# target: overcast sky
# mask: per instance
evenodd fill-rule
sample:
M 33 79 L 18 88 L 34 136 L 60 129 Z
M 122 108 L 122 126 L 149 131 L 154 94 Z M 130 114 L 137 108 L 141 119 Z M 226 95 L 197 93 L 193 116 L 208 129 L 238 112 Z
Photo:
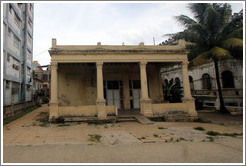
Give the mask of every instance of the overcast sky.
M 95 45 L 100 42 L 104 45 L 122 45 L 122 41 L 126 45 L 137 45 L 141 42 L 143 42 L 147 45 L 154 45 L 153 37 L 156 45 L 165 40 L 163 37 L 164 34 L 174 33 L 183 30 L 183 27 L 172 17 L 182 14 L 192 17 L 192 15 L 187 8 L 187 3 L 183 2 L 182 3 L 152 2 L 118 3 L 120 2 L 94 3 L 63 3 L 49 3 L 34 3 L 34 40 L 33 45 L 34 49 L 33 60 L 37 60 L 42 65 L 50 64 L 50 57 L 48 50 L 51 46 L 51 39 L 56 37 L 58 45 Z M 239 12 L 243 7 L 243 3 L 235 3 L 231 3 L 233 12 Z

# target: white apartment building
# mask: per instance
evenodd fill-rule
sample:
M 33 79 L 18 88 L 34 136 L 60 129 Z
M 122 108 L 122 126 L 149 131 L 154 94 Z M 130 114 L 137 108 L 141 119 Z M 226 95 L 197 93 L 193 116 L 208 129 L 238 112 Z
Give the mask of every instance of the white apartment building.
M 3 3 L 3 35 L 3 50 L 2 54 L 3 66 L 3 104 L 8 105 L 32 100 L 32 77 L 33 45 L 33 24 L 34 4 L 30 3 Z

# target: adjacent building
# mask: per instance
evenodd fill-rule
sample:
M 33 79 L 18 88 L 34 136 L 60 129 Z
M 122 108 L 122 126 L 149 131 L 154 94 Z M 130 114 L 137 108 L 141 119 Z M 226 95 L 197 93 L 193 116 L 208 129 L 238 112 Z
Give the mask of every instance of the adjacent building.
M 2 55 L 3 59 L 3 103 L 6 107 L 6 105 L 14 104 L 22 102 L 31 101 L 32 99 L 32 87 L 33 83 L 32 76 L 33 47 L 33 13 L 34 7 L 32 3 L 3 3 L 3 50 Z
M 196 103 L 197 109 L 219 109 L 220 105 L 217 86 L 216 80 L 215 69 L 213 61 L 208 61 L 207 63 L 194 67 L 189 68 L 189 78 L 192 96 L 196 99 Z M 243 62 L 239 60 L 233 59 L 225 59 L 219 61 L 219 65 L 220 79 L 224 101 L 226 106 L 229 110 L 234 111 L 232 110 L 242 111 L 243 107 Z M 180 82 L 183 87 L 182 76 L 182 69 L 180 65 L 175 65 L 170 67 L 166 67 L 162 69 L 162 73 L 163 85 L 166 86 L 168 82 L 172 79 L 176 82 Z

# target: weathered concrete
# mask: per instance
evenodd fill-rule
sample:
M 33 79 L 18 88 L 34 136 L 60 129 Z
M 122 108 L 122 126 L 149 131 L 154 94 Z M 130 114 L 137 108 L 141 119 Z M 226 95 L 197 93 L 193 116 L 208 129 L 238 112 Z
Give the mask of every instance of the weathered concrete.
M 151 143 L 147 144 L 123 145 L 116 145 L 112 146 L 98 145 L 72 144 L 57 144 L 35 145 L 21 145 L 17 146 L 9 145 L 3 147 L 4 163 L 40 163 L 243 163 L 243 153 L 241 149 L 229 147 L 221 144 L 206 142 L 180 142 L 178 143 Z
M 137 122 L 104 123 L 100 124 L 75 123 L 51 124 L 42 125 L 39 121 L 42 115 L 47 115 L 48 110 L 48 106 L 43 106 L 19 119 L 3 127 L 3 154 L 4 162 L 101 162 L 157 162 L 163 163 L 170 162 L 178 163 L 189 162 L 205 163 L 212 162 L 218 163 L 235 162 L 242 162 L 243 157 L 243 141 L 242 136 L 231 137 L 227 136 L 213 136 L 214 142 L 210 142 L 209 137 L 213 137 L 206 134 L 207 131 L 213 131 L 221 133 L 234 133 L 241 134 L 243 130 L 242 116 L 239 117 L 212 113 L 202 113 L 202 120 L 210 120 L 216 123 L 180 122 L 154 122 L 154 124 L 141 124 Z M 101 140 L 97 142 L 89 140 L 91 134 L 101 136 Z M 196 127 L 203 127 L 205 131 L 200 131 L 193 129 Z

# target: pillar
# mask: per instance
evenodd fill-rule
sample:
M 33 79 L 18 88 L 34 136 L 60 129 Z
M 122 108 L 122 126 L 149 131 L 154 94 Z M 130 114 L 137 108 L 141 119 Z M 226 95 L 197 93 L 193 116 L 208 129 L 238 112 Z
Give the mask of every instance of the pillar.
M 182 64 L 182 71 L 183 85 L 184 97 L 182 98 L 182 102 L 187 104 L 188 112 L 190 115 L 191 116 L 197 117 L 197 113 L 195 109 L 195 104 L 194 99 L 191 95 L 190 85 L 189 81 L 188 68 L 188 61 L 183 61 Z
M 50 89 L 51 93 L 50 100 L 50 104 L 49 108 L 50 106 L 49 119 L 50 121 L 54 121 L 59 117 L 58 108 L 58 86 L 57 82 L 58 84 L 57 78 L 58 80 L 57 74 L 58 66 L 57 62 L 51 62 L 51 87 Z
M 129 78 L 128 73 L 124 72 L 123 77 L 123 94 L 124 98 L 123 96 L 124 100 L 123 99 L 124 103 L 124 109 L 128 110 L 129 108 L 130 110 L 130 100 L 129 85 Z
M 106 102 L 104 98 L 103 89 L 103 72 L 102 68 L 103 66 L 103 62 L 98 62 L 96 63 L 97 71 L 97 102 L 96 100 L 97 106 L 97 115 L 99 120 L 101 120 L 106 119 L 107 115 L 106 110 Z
M 141 87 L 141 91 L 140 108 L 141 109 L 140 112 L 141 114 L 147 117 L 152 117 L 153 115 L 151 103 L 151 99 L 149 98 L 148 91 L 147 76 L 146 72 L 146 68 L 147 62 L 145 61 L 141 61 L 140 64 L 140 71 Z

